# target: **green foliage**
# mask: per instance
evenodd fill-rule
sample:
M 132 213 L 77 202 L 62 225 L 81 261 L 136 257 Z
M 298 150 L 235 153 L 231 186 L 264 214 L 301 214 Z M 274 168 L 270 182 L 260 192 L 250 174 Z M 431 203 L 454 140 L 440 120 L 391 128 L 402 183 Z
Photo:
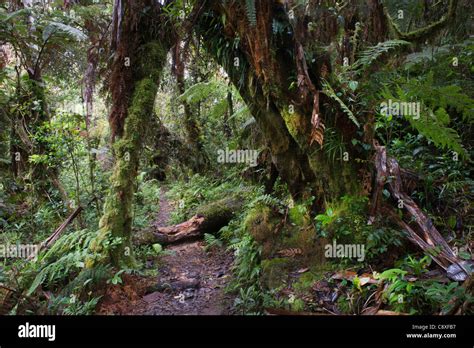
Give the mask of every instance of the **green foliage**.
M 78 297 L 96 289 L 105 284 L 107 280 L 111 277 L 112 269 L 108 264 L 102 264 L 95 267 L 82 269 L 79 274 L 75 277 L 60 290 L 60 296 L 66 296 L 77 295 Z
M 178 96 L 181 101 L 185 101 L 190 104 L 196 104 L 216 94 L 216 91 L 222 86 L 218 80 L 212 80 L 207 82 L 201 82 L 197 83 L 186 89 L 186 91 L 182 95 Z
M 359 122 L 353 113 L 349 108 L 340 98 L 331 86 L 327 81 L 323 81 L 322 86 L 324 87 L 323 88 L 322 92 L 332 99 L 337 102 L 343 111 L 349 118 L 358 128 L 360 127 L 360 123 Z
M 47 310 L 48 314 L 53 315 L 90 315 L 94 314 L 94 310 L 98 303 L 102 296 L 97 297 L 93 297 L 88 300 L 84 301 L 79 300 L 74 296 L 55 296 L 53 295 L 49 301 Z
M 406 267 L 416 276 L 420 276 L 426 271 L 427 267 L 431 264 L 431 260 L 432 260 L 428 255 L 418 260 L 410 255 L 408 255 L 406 261 L 405 259 Z
M 22 281 L 28 288 L 27 292 L 28 296 L 32 295 L 40 285 L 51 288 L 60 287 L 65 283 L 72 281 L 72 285 L 65 288 L 70 293 L 76 285 L 81 287 L 86 284 L 76 284 L 89 279 L 99 281 L 108 270 L 106 266 L 97 265 L 97 267 L 105 267 L 92 271 L 88 271 L 87 264 L 101 256 L 99 255 L 91 255 L 89 249 L 96 237 L 97 232 L 85 229 L 72 232 L 61 237 L 57 240 L 49 250 L 41 252 L 36 261 L 27 265 L 23 272 L 23 277 Z M 113 248 L 120 244 L 120 240 L 116 239 L 103 240 L 102 246 L 107 250 Z M 78 280 L 74 281 L 74 276 L 83 272 Z
M 133 228 L 137 230 L 146 228 L 155 217 L 156 212 L 160 209 L 159 204 L 161 192 L 160 184 L 155 180 L 145 180 L 146 172 L 141 172 L 137 177 L 138 188 L 134 194 L 135 203 L 134 207 Z
M 121 275 L 125 270 L 122 269 L 114 274 L 113 277 L 108 280 L 107 283 L 114 285 L 122 284 L 123 282 Z
M 78 41 L 82 41 L 87 39 L 87 36 L 83 32 L 76 28 L 66 24 L 58 22 L 50 21 L 45 27 L 43 31 L 43 39 L 45 42 L 51 39 L 54 35 L 58 35 L 62 34 L 70 37 Z
M 304 226 L 307 221 L 309 220 L 308 217 L 308 213 L 307 208 L 305 205 L 301 204 L 296 204 L 295 206 L 289 209 L 288 214 L 291 222 L 297 225 L 298 226 Z
M 384 54 L 391 50 L 397 49 L 402 46 L 410 45 L 410 42 L 402 40 L 390 40 L 378 43 L 377 45 L 368 48 L 362 52 L 360 54 L 357 61 L 351 66 L 351 69 L 356 70 L 365 70 Z
M 460 91 L 459 87 L 453 86 L 435 87 L 432 72 L 422 79 L 410 79 L 408 82 L 396 87 L 394 94 L 386 88 L 381 94 L 384 99 L 405 102 L 420 101 L 422 108 L 419 118 L 408 116 L 404 118 L 409 121 L 410 125 L 432 142 L 436 147 L 453 150 L 463 157 L 467 154 L 461 143 L 461 140 L 457 131 L 447 126 L 451 123 L 451 118 L 447 111 L 448 107 L 454 108 L 457 112 L 461 114 L 464 121 L 468 122 L 472 122 L 474 106 L 474 101 Z
M 442 284 L 435 282 L 426 287 L 426 296 L 432 303 L 436 303 L 440 307 L 441 311 L 446 313 L 451 311 L 456 302 L 466 302 L 472 305 L 474 302 L 474 296 L 466 292 L 466 288 L 460 284 L 456 282 L 451 282 L 446 284 Z M 458 301 L 451 301 L 455 298 Z
M 243 192 L 245 195 L 245 190 L 239 178 L 233 177 L 233 173 L 227 180 L 220 180 L 204 176 L 199 174 L 195 174 L 186 182 L 175 182 L 170 188 L 168 194 L 171 199 L 176 202 L 176 208 L 173 212 L 171 219 L 171 223 L 179 223 L 189 218 L 194 214 L 197 207 L 206 203 L 210 203 L 232 195 L 232 193 L 238 194 Z
M 428 267 L 431 261 L 430 257 L 426 256 L 418 260 L 410 255 L 400 263 L 400 268 L 389 269 L 378 275 L 376 278 L 388 284 L 388 287 L 384 290 L 383 299 L 390 309 L 401 312 L 406 312 L 412 314 L 424 314 L 442 311 L 449 311 L 455 303 L 451 300 L 456 298 L 460 301 L 473 301 L 474 299 L 471 295 L 465 293 L 465 288 L 457 282 L 440 283 L 435 279 L 427 279 L 423 280 L 412 277 L 408 277 L 409 272 L 417 277 L 421 277 L 428 271 Z
M 343 196 L 341 200 L 328 206 L 325 213 L 317 215 L 315 218 L 318 235 L 330 239 L 334 239 L 341 244 L 361 244 L 365 245 L 365 258 L 364 263 L 375 262 L 384 256 L 391 247 L 401 247 L 404 234 L 397 229 L 392 228 L 381 221 L 377 220 L 372 224 L 367 224 L 369 217 L 367 214 L 367 208 L 368 198 L 363 196 Z M 341 263 L 348 262 L 353 262 L 349 259 L 344 259 Z
M 222 241 L 221 241 L 213 235 L 208 233 L 205 233 L 204 236 L 204 240 L 206 244 L 205 249 L 206 251 L 214 248 L 218 248 L 223 246 L 223 245 Z
M 71 273 L 81 271 L 85 266 L 85 259 L 87 255 L 89 244 L 96 234 L 86 230 L 82 230 L 66 235 L 57 240 L 51 249 L 38 257 L 38 261 L 32 266 L 32 270 L 37 273 L 26 294 L 31 295 L 42 284 L 50 286 L 56 284 L 70 276 Z
M 230 291 L 238 291 L 238 296 L 234 303 L 237 309 L 243 312 L 257 312 L 261 306 L 263 299 L 263 293 L 260 286 L 260 271 L 261 273 L 260 258 L 261 250 L 249 235 L 244 235 L 241 240 L 230 245 L 230 248 L 235 251 L 234 272 L 235 277 L 232 281 L 229 288 Z
M 323 148 L 328 157 L 334 162 L 338 160 L 342 160 L 344 152 L 346 152 L 346 143 L 344 140 L 342 135 L 334 128 L 329 127 L 325 129 L 324 138 Z

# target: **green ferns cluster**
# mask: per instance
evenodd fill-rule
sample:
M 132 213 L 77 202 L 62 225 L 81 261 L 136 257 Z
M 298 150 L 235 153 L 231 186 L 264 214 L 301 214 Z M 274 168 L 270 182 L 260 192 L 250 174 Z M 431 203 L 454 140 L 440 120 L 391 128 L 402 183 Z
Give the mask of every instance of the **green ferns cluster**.
M 49 250 L 39 255 L 37 261 L 28 266 L 25 270 L 26 279 L 31 279 L 28 274 L 37 274 L 29 286 L 27 293 L 28 296 L 32 295 L 40 285 L 53 286 L 69 278 L 71 274 L 77 273 L 84 269 L 86 258 L 92 256 L 88 254 L 88 248 L 95 236 L 95 232 L 87 230 L 81 230 L 65 235 L 58 239 Z
M 385 88 L 380 94 L 382 98 L 386 100 L 390 99 L 403 102 L 411 102 L 416 101 L 421 103 L 421 115 L 418 119 L 410 116 L 405 117 L 412 127 L 434 144 L 438 148 L 451 150 L 457 153 L 461 156 L 466 157 L 467 153 L 462 144 L 461 139 L 458 133 L 455 129 L 450 127 L 452 120 L 448 112 L 450 109 L 460 114 L 463 122 L 468 123 L 472 123 L 474 112 L 474 101 L 465 94 L 461 92 L 461 88 L 453 85 L 445 86 L 434 86 L 433 73 L 429 73 L 428 75 L 421 78 L 413 78 L 402 84 L 398 85 L 391 89 Z

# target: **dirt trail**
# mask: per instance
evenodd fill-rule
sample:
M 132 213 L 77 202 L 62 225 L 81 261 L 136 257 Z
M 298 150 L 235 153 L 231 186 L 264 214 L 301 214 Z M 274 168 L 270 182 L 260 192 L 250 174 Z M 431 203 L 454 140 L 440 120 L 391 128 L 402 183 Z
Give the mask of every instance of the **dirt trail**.
M 231 314 L 232 302 L 231 296 L 225 294 L 225 289 L 230 279 L 232 260 L 232 254 L 224 248 L 213 248 L 213 250 L 205 251 L 205 244 L 202 240 L 168 247 L 164 250 L 166 255 L 161 257 L 158 268 L 159 272 L 157 282 L 149 288 L 146 295 L 142 297 L 140 305 L 135 307 L 136 309 L 133 314 L 160 315 L 216 315 Z M 153 225 L 157 227 L 165 226 L 169 223 L 170 215 L 173 209 L 166 196 L 166 191 L 162 189 L 160 200 L 160 210 Z
M 167 247 L 159 257 L 148 264 L 149 268 L 157 267 L 159 275 L 155 278 L 124 274 L 122 284 L 110 285 L 105 289 L 104 295 L 97 309 L 97 314 L 136 315 L 223 315 L 232 314 L 233 297 L 225 293 L 225 289 L 231 278 L 232 254 L 223 247 L 218 247 L 206 251 L 204 241 L 195 241 Z M 166 190 L 162 189 L 160 199 L 160 209 L 152 227 L 158 227 L 168 225 L 173 208 L 166 197 Z

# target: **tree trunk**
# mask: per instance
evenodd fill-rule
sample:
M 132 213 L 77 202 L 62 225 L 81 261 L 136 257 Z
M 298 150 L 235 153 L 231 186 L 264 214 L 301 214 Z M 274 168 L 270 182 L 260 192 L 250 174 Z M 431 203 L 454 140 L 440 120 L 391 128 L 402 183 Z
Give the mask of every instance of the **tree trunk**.
M 184 110 L 184 117 L 183 121 L 186 134 L 186 141 L 193 152 L 193 156 L 195 160 L 192 166 L 193 172 L 201 172 L 209 165 L 209 160 L 205 153 L 202 141 L 202 134 L 200 124 L 199 125 L 196 109 L 191 107 L 186 101 L 182 101 L 182 105 Z M 185 64 L 183 55 L 181 49 L 181 43 L 178 41 L 173 50 L 173 71 L 176 77 L 178 91 L 181 95 L 186 92 L 185 73 Z
M 163 67 L 166 63 L 166 55 L 171 45 L 166 38 L 159 39 L 156 34 L 150 33 L 150 27 L 161 26 L 160 6 L 152 0 L 132 1 L 115 0 L 114 19 L 113 47 L 115 54 L 112 70 L 111 88 L 113 105 L 109 120 L 115 141 L 114 147 L 115 163 L 110 182 L 111 186 L 105 201 L 104 212 L 99 224 L 99 235 L 92 246 L 92 252 L 100 258 L 109 257 L 114 265 L 119 266 L 125 265 L 130 266 L 134 264 L 131 245 L 132 217 L 132 207 L 135 183 L 144 136 L 147 132 L 154 109 L 154 104 Z M 88 267 L 94 261 L 89 260 Z
M 353 151 L 347 150 L 350 160 L 346 162 L 330 160 L 321 145 L 314 142 L 314 130 L 321 132 L 321 128 L 330 118 L 324 104 L 328 102 L 316 89 L 320 84 L 318 65 L 314 66 L 312 71 L 308 71 L 301 45 L 296 39 L 296 34 L 276 34 L 272 32 L 272 20 L 276 18 L 288 26 L 285 31 L 291 27 L 288 18 L 282 10 L 272 2 L 256 0 L 257 22 L 253 25 L 249 23 L 244 5 L 236 2 L 221 3 L 217 2 L 207 2 L 209 10 L 214 16 L 202 16 L 197 31 L 205 38 L 204 43 L 208 50 L 225 69 L 252 113 L 271 151 L 272 159 L 281 177 L 288 185 L 289 190 L 296 199 L 302 199 L 312 195 L 318 198 L 319 209 L 323 208 L 324 202 L 343 195 L 358 192 L 360 187 L 354 183 L 360 166 L 354 159 Z M 345 139 L 351 139 L 355 134 L 356 128 L 342 116 L 334 124 L 334 128 L 338 129 Z M 218 25 L 214 19 L 223 17 L 227 18 L 225 24 Z M 312 118 L 319 118 L 319 128 L 314 127 Z M 286 52 L 288 47 L 295 49 L 290 53 Z M 239 38 L 239 46 L 233 43 Z M 224 45 L 229 48 L 223 50 Z

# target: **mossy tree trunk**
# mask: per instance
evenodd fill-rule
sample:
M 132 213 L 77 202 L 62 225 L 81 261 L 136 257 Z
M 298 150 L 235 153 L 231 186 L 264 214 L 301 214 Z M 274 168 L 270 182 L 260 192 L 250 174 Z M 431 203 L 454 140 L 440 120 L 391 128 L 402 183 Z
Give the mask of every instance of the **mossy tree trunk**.
M 18 82 L 17 93 L 15 102 L 23 112 L 12 113 L 10 151 L 10 158 L 11 172 L 14 178 L 18 179 L 31 187 L 31 190 L 35 192 L 38 198 L 45 198 L 45 193 L 55 186 L 62 195 L 65 202 L 68 198 L 64 196 L 62 186 L 59 184 L 57 162 L 54 158 L 50 158 L 49 152 L 54 152 L 51 148 L 51 144 L 46 140 L 51 131 L 48 126 L 50 115 L 46 94 L 46 87 L 42 77 L 40 68 L 36 66 L 36 70 L 28 69 L 27 73 L 22 76 Z M 40 160 L 33 163 L 29 160 L 31 155 L 37 155 Z
M 297 6 L 294 1 L 283 2 L 259 0 L 247 2 L 200 2 L 205 7 L 196 27 L 197 34 L 201 36 L 208 51 L 225 69 L 255 118 L 271 151 L 272 159 L 282 179 L 286 182 L 291 193 L 297 200 L 312 195 L 316 197 L 315 209 L 323 209 L 325 202 L 336 199 L 346 194 L 368 194 L 373 173 L 372 148 L 374 118 L 371 112 L 357 113 L 358 126 L 343 112 L 337 102 L 322 93 L 324 80 L 339 83 L 333 80 L 332 71 L 347 63 L 352 64 L 361 45 L 374 45 L 389 38 L 390 28 L 382 3 L 378 0 L 350 2 L 341 6 L 334 0 L 307 6 Z M 328 151 L 330 134 L 342 149 L 336 158 Z
M 116 0 L 114 12 L 114 38 L 113 47 L 115 54 L 112 70 L 111 90 L 113 105 L 109 120 L 115 141 L 113 148 L 115 157 L 115 163 L 110 182 L 110 188 L 105 201 L 104 212 L 99 224 L 99 235 L 92 247 L 92 251 L 101 257 L 109 258 L 115 266 L 133 266 L 134 262 L 131 245 L 134 185 L 139 165 L 144 136 L 152 122 L 154 104 L 159 82 L 169 48 L 169 38 L 157 35 L 151 28 L 161 28 L 161 10 L 159 4 L 151 0 L 131 1 Z
M 208 50 L 226 70 L 254 117 L 271 151 L 272 160 L 282 179 L 286 182 L 291 193 L 297 199 L 304 199 L 312 195 L 319 199 L 318 205 L 321 210 L 324 202 L 338 196 L 342 193 L 358 190 L 351 182 L 352 177 L 346 179 L 340 174 L 346 172 L 351 176 L 357 172 L 356 163 L 332 163 L 321 147 L 313 138 L 312 114 L 317 107 L 320 114 L 321 123 L 331 115 L 325 115 L 324 96 L 320 96 L 320 100 L 316 107 L 314 94 L 320 89 L 320 70 L 323 64 L 329 65 L 329 59 L 323 53 L 321 60 L 313 66 L 303 68 L 306 63 L 300 53 L 301 47 L 286 12 L 272 2 L 255 0 L 256 12 L 255 24 L 250 22 L 245 4 L 236 2 L 220 3 L 208 3 L 208 16 L 202 16 L 197 32 L 203 37 Z M 342 116 L 337 125 L 349 140 L 355 133 L 355 129 Z M 280 33 L 275 33 L 271 27 L 276 19 L 287 27 Z M 223 17 L 227 18 L 224 23 L 215 19 Z

